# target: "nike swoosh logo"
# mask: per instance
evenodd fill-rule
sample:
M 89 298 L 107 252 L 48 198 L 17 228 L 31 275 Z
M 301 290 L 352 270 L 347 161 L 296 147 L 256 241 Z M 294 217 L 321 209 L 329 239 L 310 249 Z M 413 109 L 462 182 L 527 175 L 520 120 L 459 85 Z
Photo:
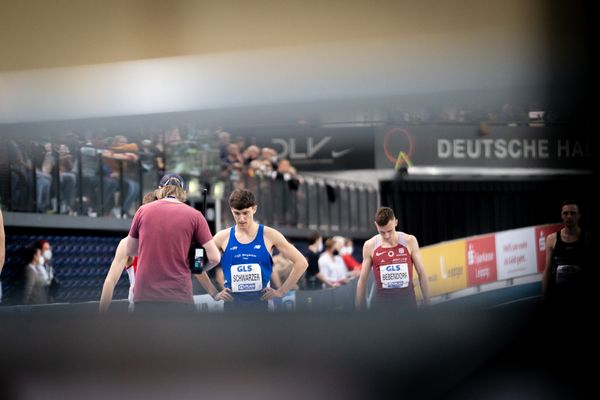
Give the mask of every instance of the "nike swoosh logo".
M 352 151 L 352 149 L 345 149 L 340 151 L 332 150 L 331 153 L 332 158 L 338 158 Z
M 380 253 L 376 252 L 375 254 L 376 256 L 380 256 L 388 252 L 386 251 L 384 251 Z

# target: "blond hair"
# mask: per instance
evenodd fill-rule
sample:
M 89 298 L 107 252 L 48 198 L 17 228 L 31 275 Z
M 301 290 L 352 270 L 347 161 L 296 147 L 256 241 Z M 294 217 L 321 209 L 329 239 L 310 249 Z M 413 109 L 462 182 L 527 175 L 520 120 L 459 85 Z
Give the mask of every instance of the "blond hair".
M 173 185 L 167 185 L 157 190 L 157 199 L 161 199 L 165 198 L 169 196 L 174 196 L 178 200 L 182 202 L 186 200 L 187 196 L 185 191 L 181 187 Z

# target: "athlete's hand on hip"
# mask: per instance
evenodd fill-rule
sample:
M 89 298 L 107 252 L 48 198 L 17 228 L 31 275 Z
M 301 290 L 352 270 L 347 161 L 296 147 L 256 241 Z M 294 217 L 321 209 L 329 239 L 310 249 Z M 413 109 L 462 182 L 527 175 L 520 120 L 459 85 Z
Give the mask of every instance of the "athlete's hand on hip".
M 217 301 L 222 300 L 226 302 L 233 302 L 233 298 L 231 293 L 231 289 L 227 288 L 225 288 L 217 294 L 213 299 Z
M 264 289 L 263 288 L 262 293 L 261 300 L 266 301 L 267 301 L 275 297 L 282 298 L 283 296 L 279 289 L 274 289 L 270 287 L 268 287 Z

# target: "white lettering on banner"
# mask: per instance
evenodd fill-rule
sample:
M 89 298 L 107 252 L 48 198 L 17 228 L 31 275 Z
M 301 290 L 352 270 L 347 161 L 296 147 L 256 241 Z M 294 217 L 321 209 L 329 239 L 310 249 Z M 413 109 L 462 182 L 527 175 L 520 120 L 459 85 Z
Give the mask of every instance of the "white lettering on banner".
M 579 140 L 572 141 L 568 139 L 563 140 L 558 140 L 557 149 L 557 154 L 558 158 L 587 158 L 591 157 L 591 153 L 589 144 L 590 143 L 586 141 L 583 145 Z
M 279 157 L 285 158 L 289 158 L 293 160 L 298 160 L 311 158 L 324 146 L 332 139 L 332 136 L 327 136 L 319 140 L 315 145 L 313 136 L 307 138 L 306 146 L 307 152 L 305 153 L 297 151 L 296 140 L 295 138 L 283 139 L 285 138 L 272 138 L 272 143 L 281 146 L 281 150 L 277 151 Z
M 520 144 L 518 140 L 513 139 L 509 141 L 508 146 L 509 154 L 512 159 L 521 158 L 522 153 L 520 148 L 518 148 L 519 144 Z
M 248 292 L 262 290 L 262 272 L 259 264 L 254 263 L 252 264 L 240 264 L 232 265 L 230 269 L 231 275 L 231 288 L 233 292 Z
M 490 268 L 478 268 L 476 271 L 476 278 L 489 278 L 490 276 Z
M 494 144 L 496 158 L 505 159 L 507 155 L 506 142 L 504 141 L 495 141 Z
M 448 158 L 452 155 L 451 150 L 450 141 L 446 139 L 439 139 L 438 142 L 438 158 Z
M 379 270 L 380 274 L 380 279 L 383 289 L 388 289 L 403 288 L 407 287 L 409 283 L 408 263 L 401 263 L 399 264 L 392 264 L 382 265 Z
M 494 260 L 494 253 L 478 253 L 475 259 L 475 264 L 481 264 L 485 262 L 489 262 Z
M 549 158 L 549 144 L 548 139 L 512 139 L 508 140 L 504 139 L 437 139 L 437 157 L 441 159 L 491 159 L 489 158 L 504 159 L 508 157 L 514 159 L 545 159 Z M 583 150 L 580 144 L 576 147 L 570 148 L 568 144 L 562 145 L 559 144 L 559 156 L 564 152 L 569 152 L 575 155 L 583 155 Z
M 465 158 L 464 149 L 464 139 L 456 139 L 453 144 L 453 148 L 454 158 L 458 158 L 460 159 Z

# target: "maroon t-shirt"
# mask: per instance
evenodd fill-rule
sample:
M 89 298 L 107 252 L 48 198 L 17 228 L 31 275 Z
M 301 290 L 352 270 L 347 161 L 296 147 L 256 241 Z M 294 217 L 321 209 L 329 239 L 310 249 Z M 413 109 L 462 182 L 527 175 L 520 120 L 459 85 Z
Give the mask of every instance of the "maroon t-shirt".
M 191 274 L 189 268 L 188 253 L 192 240 L 203 245 L 213 238 L 204 216 L 198 211 L 183 203 L 163 199 L 150 203 L 139 208 L 133 219 L 129 234 L 133 238 L 139 239 L 138 253 L 139 257 L 134 294 L 134 302 L 154 301 L 193 303 Z

